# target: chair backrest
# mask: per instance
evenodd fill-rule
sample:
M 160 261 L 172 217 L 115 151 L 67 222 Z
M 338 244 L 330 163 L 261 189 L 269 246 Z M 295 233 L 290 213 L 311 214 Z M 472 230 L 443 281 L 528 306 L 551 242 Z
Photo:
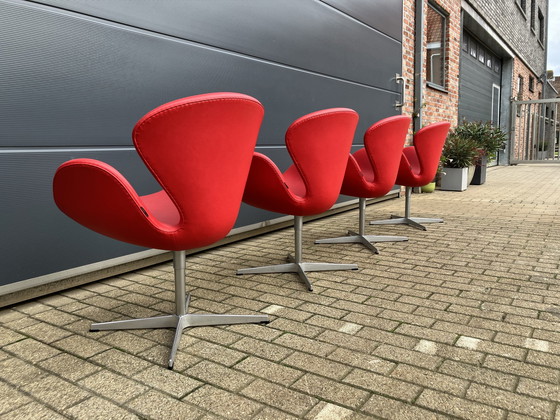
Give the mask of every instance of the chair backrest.
M 411 118 L 407 116 L 399 115 L 383 119 L 372 125 L 366 132 L 364 136 L 364 144 L 374 174 L 373 181 L 378 189 L 389 191 L 394 184 L 398 171 L 404 145 L 410 124 Z
M 170 102 L 153 110 L 140 119 L 134 128 L 132 136 L 137 151 L 149 169 L 176 206 L 181 218 L 180 225 L 182 230 L 206 230 L 211 237 L 209 229 L 228 232 L 236 220 L 253 153 L 264 112 L 262 105 L 255 99 L 246 95 L 234 93 L 212 93 L 189 97 Z
M 303 199 L 307 202 L 306 206 L 310 214 L 324 211 L 331 207 L 339 196 L 348 158 L 359 116 L 355 111 L 345 108 L 333 108 L 319 111 L 306 115 L 294 121 L 288 129 L 285 138 L 287 148 L 295 164 L 284 173 L 285 177 L 294 179 L 297 172 L 303 185 L 302 191 L 304 191 Z
M 414 145 L 418 158 L 422 173 L 426 175 L 430 180 L 433 179 L 437 171 L 443 148 L 445 142 L 450 128 L 450 122 L 439 122 L 437 123 L 433 123 L 420 129 L 414 136 Z

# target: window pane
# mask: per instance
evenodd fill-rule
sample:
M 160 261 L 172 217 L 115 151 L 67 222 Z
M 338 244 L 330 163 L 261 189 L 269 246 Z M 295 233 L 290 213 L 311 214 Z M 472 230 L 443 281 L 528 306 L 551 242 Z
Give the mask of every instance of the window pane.
M 485 63 L 485 51 L 479 44 L 478 51 L 478 59 L 481 63 Z
M 427 26 L 426 30 L 427 36 L 427 58 L 426 62 L 427 66 L 427 81 L 436 84 L 440 86 L 444 86 L 445 76 L 444 63 L 445 65 L 445 55 L 444 57 L 445 48 L 446 18 L 433 7 L 429 3 L 428 7 L 427 20 Z
M 494 62 L 494 70 L 496 73 L 500 73 L 501 67 L 501 63 L 499 59 L 495 59 Z

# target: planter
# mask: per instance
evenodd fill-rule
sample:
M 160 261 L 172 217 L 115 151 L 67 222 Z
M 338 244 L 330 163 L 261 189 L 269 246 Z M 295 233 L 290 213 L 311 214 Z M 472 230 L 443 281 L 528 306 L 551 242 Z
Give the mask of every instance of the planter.
M 443 168 L 443 171 L 441 179 L 441 189 L 451 191 L 463 191 L 467 189 L 468 183 L 468 168 L 467 167 L 463 168 Z
M 475 171 L 475 165 L 472 165 L 468 167 L 467 184 L 468 185 L 470 185 L 474 177 Z
M 537 159 L 539 160 L 543 160 L 547 159 L 548 155 L 548 152 L 546 151 L 537 151 Z
M 486 179 L 486 175 L 488 159 L 487 156 L 482 156 L 479 161 L 475 168 L 474 176 L 470 184 L 475 185 L 481 185 L 485 183 Z
M 424 193 L 431 193 L 435 190 L 436 184 L 435 182 L 432 182 L 426 185 L 421 187 L 421 191 Z

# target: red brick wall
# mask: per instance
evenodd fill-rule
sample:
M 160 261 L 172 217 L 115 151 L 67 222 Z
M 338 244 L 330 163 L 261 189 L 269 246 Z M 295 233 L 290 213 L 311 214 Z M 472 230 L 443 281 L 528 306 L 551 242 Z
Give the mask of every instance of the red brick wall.
M 461 25 L 460 24 L 461 10 L 461 0 L 439 0 L 435 3 L 448 14 L 447 19 L 447 44 L 445 52 L 446 57 L 445 62 L 445 92 L 430 87 L 424 82 L 424 96 L 422 105 L 423 125 L 439 121 L 448 121 L 456 126 L 458 113 L 459 69 Z M 414 77 L 414 14 L 415 0 L 404 0 L 403 19 L 403 75 L 408 79 L 408 85 L 406 91 L 406 104 L 402 111 L 410 116 L 413 111 Z M 426 79 L 426 65 L 425 61 L 427 40 L 425 36 L 423 43 L 424 65 L 422 71 L 424 80 Z M 427 3 L 425 3 L 424 18 L 426 28 Z

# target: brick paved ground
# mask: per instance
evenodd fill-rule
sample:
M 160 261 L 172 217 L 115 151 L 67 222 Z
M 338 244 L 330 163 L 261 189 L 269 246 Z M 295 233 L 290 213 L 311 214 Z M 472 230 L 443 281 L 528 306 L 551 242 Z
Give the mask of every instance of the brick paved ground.
M 485 186 L 472 186 L 464 193 L 440 192 L 413 196 L 413 212 L 417 215 L 445 217 L 445 224 L 430 225 L 427 233 L 402 226 L 367 226 L 368 233 L 408 234 L 410 242 L 379 244 L 381 255 L 372 255 L 359 245 L 311 245 L 314 239 L 338 235 L 347 228 L 356 228 L 357 210 L 306 224 L 303 228 L 306 260 L 359 263 L 360 271 L 311 273 L 315 291 L 309 294 L 292 274 L 235 277 L 234 268 L 282 262 L 292 245 L 292 231 L 288 229 L 188 257 L 188 287 L 193 293 L 192 307 L 198 311 L 226 313 L 267 312 L 273 320 L 268 326 L 239 326 L 190 329 L 184 334 L 174 372 L 164 368 L 173 334 L 168 329 L 89 333 L 89 323 L 173 312 L 172 264 L 165 264 L 0 310 L 0 417 L 8 419 L 48 418 L 275 419 L 303 418 L 316 420 L 381 418 L 560 419 L 560 166 L 535 165 L 491 169 Z M 403 198 L 368 207 L 368 219 L 384 217 L 403 208 Z

